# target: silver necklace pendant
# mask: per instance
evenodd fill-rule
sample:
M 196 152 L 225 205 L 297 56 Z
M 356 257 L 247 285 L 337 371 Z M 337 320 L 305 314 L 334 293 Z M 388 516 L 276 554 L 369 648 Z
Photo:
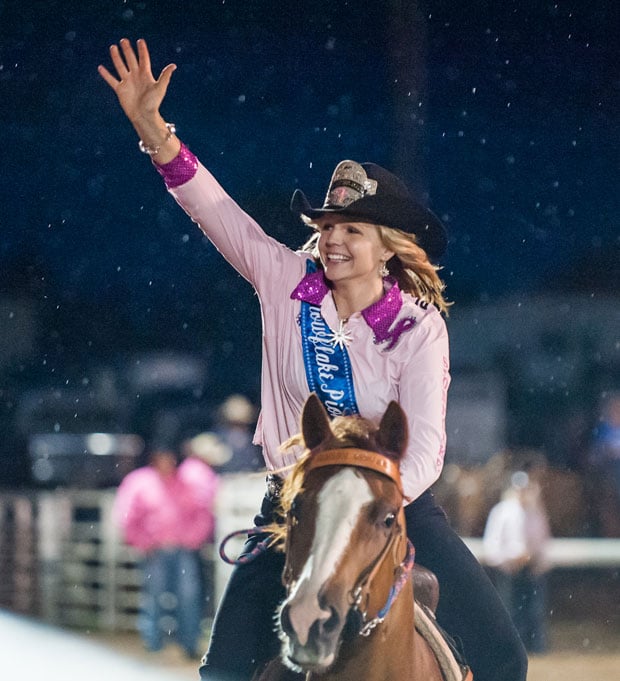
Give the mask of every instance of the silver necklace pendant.
M 339 326 L 338 330 L 332 333 L 328 340 L 333 346 L 337 346 L 342 349 L 350 344 L 352 340 L 352 337 L 349 331 L 346 330 L 345 326 L 348 320 L 349 319 L 342 320 L 341 318 L 339 321 Z

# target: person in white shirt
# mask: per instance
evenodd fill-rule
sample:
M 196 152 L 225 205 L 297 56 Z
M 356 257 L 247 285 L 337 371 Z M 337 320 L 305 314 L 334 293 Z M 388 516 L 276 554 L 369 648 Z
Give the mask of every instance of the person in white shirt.
M 532 653 L 543 653 L 547 648 L 546 621 L 546 574 L 549 568 L 548 548 L 551 535 L 547 515 L 541 500 L 539 485 L 530 479 L 527 473 L 519 471 L 512 475 L 510 482 L 501 499 L 490 511 L 483 536 L 484 559 L 490 569 L 493 581 L 508 609 L 527 650 Z

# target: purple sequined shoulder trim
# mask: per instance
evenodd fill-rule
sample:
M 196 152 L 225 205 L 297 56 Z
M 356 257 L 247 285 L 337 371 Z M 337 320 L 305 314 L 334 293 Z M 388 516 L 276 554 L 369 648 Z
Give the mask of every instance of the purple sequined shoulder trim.
M 386 280 L 391 285 L 383 297 L 378 301 L 362 311 L 362 315 L 368 324 L 374 331 L 376 343 L 381 343 L 390 337 L 389 330 L 396 318 L 402 306 L 402 296 L 397 281 L 392 277 L 387 277 Z
M 290 295 L 290 298 L 304 301 L 314 305 L 320 305 L 323 299 L 329 290 L 324 278 L 323 271 L 319 271 L 306 275 L 299 283 Z
M 198 167 L 198 159 L 182 142 L 181 147 L 178 155 L 171 161 L 165 164 L 160 165 L 154 164 L 158 172 L 164 179 L 167 188 L 172 189 L 184 184 L 193 178 L 197 171 Z
M 391 350 L 398 342 L 402 334 L 412 329 L 415 324 L 415 317 L 408 316 L 396 321 L 403 304 L 402 294 L 395 278 L 387 276 L 384 280 L 386 284 L 386 293 L 380 300 L 363 310 L 361 314 L 374 333 L 374 341 L 378 344 L 386 343 L 385 350 Z M 291 294 L 289 298 L 303 301 L 320 307 L 323 299 L 329 290 L 322 271 L 317 271 L 303 277 Z

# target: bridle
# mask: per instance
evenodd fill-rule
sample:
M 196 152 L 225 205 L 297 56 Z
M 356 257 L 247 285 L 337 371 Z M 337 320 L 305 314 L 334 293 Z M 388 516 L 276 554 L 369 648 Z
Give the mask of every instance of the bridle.
M 351 466 L 369 469 L 383 474 L 395 483 L 400 494 L 404 496 L 401 477 L 398 463 L 393 459 L 380 453 L 351 447 L 347 448 L 332 449 L 310 454 L 305 466 L 305 472 L 318 468 L 333 465 Z
M 383 622 L 396 598 L 402 589 L 410 575 L 414 565 L 415 553 L 414 547 L 408 539 L 405 557 L 395 570 L 395 577 L 385 604 L 372 619 L 368 619 L 367 609 L 370 598 L 371 585 L 387 554 L 392 550 L 396 562 L 405 524 L 404 509 L 401 505 L 386 544 L 372 563 L 363 570 L 357 582 L 350 592 L 351 606 L 347 620 L 356 622 L 357 633 L 362 636 L 369 636 L 373 629 Z M 380 453 L 354 448 L 338 448 L 310 454 L 305 466 L 304 474 L 315 469 L 328 466 L 348 466 L 368 469 L 382 474 L 395 483 L 400 494 L 404 500 L 404 495 L 398 462 Z M 284 572 L 284 584 L 289 594 L 293 584 L 289 559 L 289 538 L 296 522 L 290 510 L 287 517 L 286 562 Z

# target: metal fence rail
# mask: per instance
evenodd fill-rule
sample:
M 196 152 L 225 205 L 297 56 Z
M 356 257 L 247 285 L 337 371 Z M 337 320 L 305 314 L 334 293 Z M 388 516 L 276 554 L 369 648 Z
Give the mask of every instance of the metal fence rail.
M 0 547 L 3 554 L 0 599 L 0 605 L 14 611 L 38 616 L 47 621 L 62 625 L 106 629 L 134 629 L 137 614 L 140 574 L 138 555 L 130 548 L 123 544 L 111 516 L 115 489 L 86 491 L 76 490 L 38 491 L 23 494 L 11 493 L 0 494 Z
M 141 573 L 138 553 L 123 543 L 112 517 L 115 488 L 104 490 L 60 490 L 0 493 L 0 608 L 34 616 L 56 625 L 108 630 L 135 630 L 138 613 Z M 218 516 L 216 543 L 228 532 L 250 526 L 264 490 L 264 480 L 254 475 L 233 475 L 222 480 L 216 506 Z M 620 568 L 620 539 L 576 538 L 552 539 L 549 556 L 554 570 L 593 568 Z M 203 553 L 209 576 L 209 608 L 211 614 L 223 590 L 231 568 L 220 560 L 212 545 L 207 545 Z M 476 538 L 464 538 L 470 549 L 483 562 L 482 540 Z M 233 556 L 241 547 L 241 540 L 226 549 Z
M 550 540 L 548 551 L 548 558 L 552 568 L 560 569 L 583 568 L 613 568 L 620 567 L 620 539 L 612 538 L 555 538 Z M 482 546 L 482 540 L 478 538 L 464 538 L 465 543 L 479 560 L 484 564 L 484 554 Z

